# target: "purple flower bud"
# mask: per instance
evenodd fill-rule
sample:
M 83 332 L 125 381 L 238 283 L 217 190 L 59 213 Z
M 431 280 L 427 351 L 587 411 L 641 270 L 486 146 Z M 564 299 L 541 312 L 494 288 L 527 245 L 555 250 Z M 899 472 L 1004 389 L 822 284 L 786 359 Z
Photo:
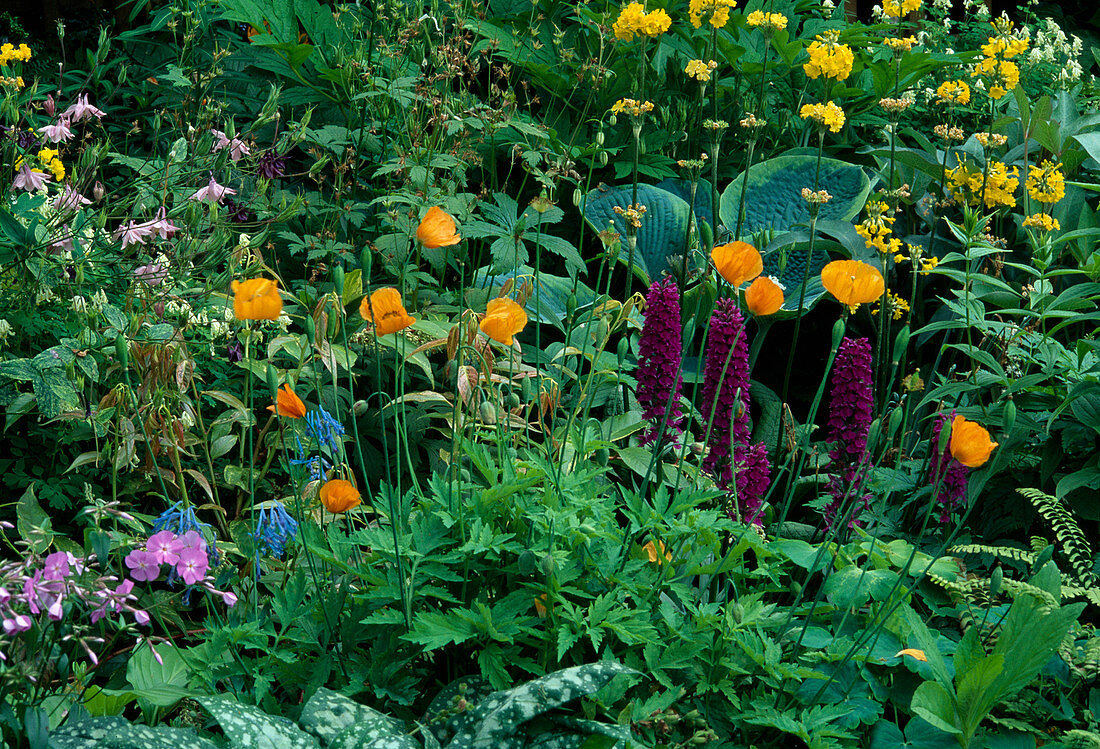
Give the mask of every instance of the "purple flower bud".
M 858 515 L 867 505 L 871 496 L 861 493 L 868 465 L 867 442 L 873 411 L 871 342 L 868 338 L 844 338 L 840 344 L 833 369 L 828 426 L 828 439 L 831 443 L 829 454 L 833 471 L 827 488 L 833 499 L 824 510 L 826 521 L 831 525 L 842 510 L 850 518 L 849 526 L 858 525 Z
M 666 418 L 664 438 L 668 440 L 681 432 L 682 415 L 680 405 L 682 381 L 681 370 L 681 332 L 679 291 L 671 278 L 661 282 L 653 282 L 646 297 L 645 321 L 639 344 L 640 353 L 637 370 L 637 397 L 644 410 L 642 416 L 652 423 L 642 437 L 642 443 L 647 444 L 656 439 L 662 423 Z
M 964 505 L 966 501 L 969 468 L 956 460 L 951 453 L 949 445 L 945 444 L 941 452 L 938 448 L 943 426 L 952 422 L 955 416 L 954 410 L 948 414 L 942 411 L 937 414 L 934 422 L 930 448 L 932 452 L 929 467 L 929 481 L 933 488 L 934 495 L 941 510 L 938 520 L 944 524 L 949 522 L 952 511 Z

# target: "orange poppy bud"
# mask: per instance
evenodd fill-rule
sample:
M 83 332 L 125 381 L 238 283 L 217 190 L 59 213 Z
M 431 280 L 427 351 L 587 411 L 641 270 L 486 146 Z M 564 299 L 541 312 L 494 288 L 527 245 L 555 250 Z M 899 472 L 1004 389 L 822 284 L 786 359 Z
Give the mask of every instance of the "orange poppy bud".
M 544 593 L 534 598 L 534 607 L 539 618 L 545 618 L 548 610 L 547 605 L 547 595 Z
M 364 297 L 360 305 L 360 312 L 363 318 L 372 321 L 377 335 L 384 335 L 400 331 L 410 326 L 416 322 L 415 318 L 409 316 L 403 305 L 399 291 L 392 287 L 379 288 L 368 297 Z
M 278 281 L 261 277 L 240 282 L 233 281 L 231 287 L 234 294 L 234 314 L 237 320 L 275 320 L 279 318 L 283 304 L 278 288 Z
M 319 494 L 320 501 L 327 511 L 336 514 L 345 512 L 359 505 L 361 501 L 361 495 L 351 482 L 343 479 L 333 479 L 326 482 L 321 488 Z
M 822 270 L 821 275 L 822 283 L 828 292 L 854 312 L 858 305 L 868 303 L 881 298 L 885 288 L 884 280 L 879 270 L 869 264 L 853 260 L 839 260 L 828 263 Z
M 480 324 L 480 329 L 491 339 L 508 346 L 512 345 L 514 335 L 519 333 L 525 326 L 528 320 L 527 314 L 522 307 L 510 298 L 505 297 L 492 299 L 488 302 L 486 314 Z
M 755 247 L 745 242 L 737 241 L 731 243 L 717 246 L 712 251 L 711 256 L 717 270 L 728 283 L 735 287 L 739 287 L 746 282 L 760 275 L 763 270 L 762 257 Z
M 769 277 L 759 276 L 752 283 L 745 292 L 745 302 L 747 307 L 752 314 L 759 317 L 773 314 L 781 308 L 784 301 L 783 289 L 776 282 Z
M 274 411 L 277 415 L 295 419 L 302 418 L 306 415 L 306 408 L 303 402 L 295 393 L 291 388 L 289 384 L 284 383 L 277 391 L 277 395 L 276 404 L 267 407 L 269 411 Z
M 455 245 L 460 242 L 461 238 L 456 229 L 456 224 L 453 218 L 437 206 L 432 206 L 421 221 L 417 229 L 417 238 L 425 248 L 437 248 Z
M 894 657 L 898 657 L 907 655 L 912 657 L 917 660 L 924 662 L 928 661 L 926 654 L 921 649 L 907 648 L 896 653 Z
M 657 541 L 657 547 L 652 540 L 645 544 L 642 548 L 646 553 L 650 563 L 662 564 L 667 561 L 668 562 L 672 561 L 671 553 L 667 551 L 663 541 Z M 658 545 L 660 551 L 658 554 Z
M 989 432 L 979 424 L 970 421 L 957 414 L 952 423 L 949 445 L 949 449 L 953 457 L 965 466 L 976 468 L 987 462 L 993 450 L 999 443 L 991 441 Z

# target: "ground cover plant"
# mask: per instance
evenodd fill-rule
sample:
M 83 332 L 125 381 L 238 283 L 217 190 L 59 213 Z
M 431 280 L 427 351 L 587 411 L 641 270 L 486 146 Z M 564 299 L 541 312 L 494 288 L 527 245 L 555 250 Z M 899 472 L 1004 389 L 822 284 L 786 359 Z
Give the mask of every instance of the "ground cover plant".
M 17 16 L 0 16 L 0 463 L 4 560 L 0 565 L 0 734 L 11 747 L 958 747 L 1100 746 L 1096 554 L 1100 460 L 1100 220 L 1100 131 L 1092 35 L 1039 4 L 997 16 L 982 2 L 887 0 L 863 21 L 830 1 L 323 3 L 318 0 L 138 0 L 109 17 L 62 20 L 55 36 L 31 35 Z

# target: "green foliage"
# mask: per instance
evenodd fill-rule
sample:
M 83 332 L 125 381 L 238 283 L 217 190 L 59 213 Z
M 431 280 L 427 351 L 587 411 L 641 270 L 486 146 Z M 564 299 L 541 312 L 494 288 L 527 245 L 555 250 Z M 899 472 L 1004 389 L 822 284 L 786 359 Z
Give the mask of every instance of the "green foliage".
M 606 231 L 610 223 L 621 237 L 623 258 L 628 252 L 627 237 L 629 232 L 637 232 L 637 245 L 634 257 L 638 268 L 646 279 L 658 279 L 669 267 L 668 258 L 673 255 L 684 255 L 689 241 L 688 231 L 690 216 L 690 207 L 686 201 L 672 193 L 651 185 L 637 185 L 637 204 L 645 206 L 640 228 L 628 229 L 625 219 L 613 209 L 617 207 L 625 210 L 632 204 L 633 188 L 629 186 L 600 187 L 587 193 L 583 206 L 585 219 L 596 232 Z

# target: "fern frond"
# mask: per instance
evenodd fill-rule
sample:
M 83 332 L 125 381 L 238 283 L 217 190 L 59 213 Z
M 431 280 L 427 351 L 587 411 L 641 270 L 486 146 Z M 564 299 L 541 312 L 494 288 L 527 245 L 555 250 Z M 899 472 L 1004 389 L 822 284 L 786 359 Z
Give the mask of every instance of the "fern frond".
M 1001 559 L 1013 560 L 1031 566 L 1037 557 L 1037 553 L 1020 548 L 1000 546 L 988 546 L 980 544 L 964 544 L 954 546 L 949 549 L 950 553 L 958 555 L 963 554 L 989 554 Z
M 1075 576 L 1083 582 L 1089 583 L 1093 581 L 1092 567 L 1093 553 L 1085 535 L 1073 514 L 1057 497 L 1049 495 L 1037 489 L 1021 488 L 1017 491 L 1028 499 L 1038 512 L 1051 526 Z

